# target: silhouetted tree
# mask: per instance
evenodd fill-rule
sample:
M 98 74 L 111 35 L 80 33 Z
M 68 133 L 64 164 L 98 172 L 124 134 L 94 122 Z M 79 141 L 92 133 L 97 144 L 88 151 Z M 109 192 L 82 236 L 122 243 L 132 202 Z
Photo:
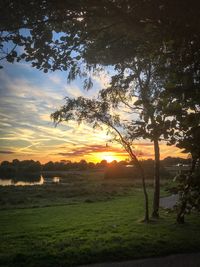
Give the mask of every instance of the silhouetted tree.
M 198 104 L 193 112 L 189 107 L 182 112 L 182 116 L 178 116 L 178 132 L 173 140 L 179 148 L 184 149 L 183 152 L 191 154 L 191 163 L 190 170 L 186 173 L 180 173 L 177 179 L 179 182 L 178 188 L 179 198 L 179 202 L 177 216 L 177 223 L 184 223 L 184 215 L 190 211 L 194 206 L 198 211 L 200 208 L 200 191 L 199 172 L 200 152 L 200 142 L 199 144 L 200 136 L 200 105 Z M 189 103 L 187 99 L 187 105 Z
M 55 112 L 51 115 L 52 118 L 56 124 L 60 123 L 64 121 L 68 122 L 70 120 L 74 120 L 80 123 L 83 121 L 85 121 L 93 125 L 93 127 L 101 127 L 101 124 L 105 125 L 113 136 L 113 139 L 121 144 L 127 152 L 137 168 L 141 178 L 142 182 L 145 200 L 145 216 L 144 220 L 149 222 L 149 216 L 148 197 L 146 189 L 144 171 L 133 150 L 131 146 L 132 145 L 132 141 L 126 133 L 126 129 L 120 121 L 119 115 L 111 115 L 111 109 L 112 107 L 109 102 L 106 102 L 105 99 L 99 100 L 95 100 L 87 99 L 82 97 L 78 97 L 77 99 L 66 98 L 66 104 L 59 110 Z

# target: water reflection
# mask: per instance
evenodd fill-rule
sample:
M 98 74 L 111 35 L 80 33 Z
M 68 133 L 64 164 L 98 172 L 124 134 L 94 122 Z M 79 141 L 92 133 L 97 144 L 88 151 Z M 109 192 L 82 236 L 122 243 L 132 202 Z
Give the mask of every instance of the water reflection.
M 52 181 L 54 182 L 52 183 L 59 183 L 60 181 L 60 177 L 53 177 Z
M 52 178 L 45 177 L 45 178 L 41 175 L 39 176 L 32 177 L 34 176 L 28 177 L 16 177 L 11 179 L 5 178 L 0 178 L 0 186 L 25 186 L 42 185 L 52 183 L 60 183 L 60 177 L 50 177 Z

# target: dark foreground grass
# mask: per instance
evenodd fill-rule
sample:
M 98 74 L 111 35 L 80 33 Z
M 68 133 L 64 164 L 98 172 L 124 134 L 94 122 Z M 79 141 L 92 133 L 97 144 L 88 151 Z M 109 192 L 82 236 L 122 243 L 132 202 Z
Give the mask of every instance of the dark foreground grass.
M 143 216 L 143 196 L 141 190 L 134 190 L 132 196 L 120 196 L 110 200 L 91 203 L 80 203 L 72 205 L 37 208 L 18 209 L 0 210 L 0 258 L 1 266 L 8 267 L 15 266 L 19 267 L 23 266 L 52 267 L 71 266 L 86 263 L 125 260 L 152 256 L 165 255 L 178 252 L 183 252 L 198 251 L 200 244 L 200 221 L 197 215 L 188 216 L 186 225 L 175 225 L 175 216 L 164 211 L 161 214 L 162 218 L 157 223 L 145 224 L 140 222 Z

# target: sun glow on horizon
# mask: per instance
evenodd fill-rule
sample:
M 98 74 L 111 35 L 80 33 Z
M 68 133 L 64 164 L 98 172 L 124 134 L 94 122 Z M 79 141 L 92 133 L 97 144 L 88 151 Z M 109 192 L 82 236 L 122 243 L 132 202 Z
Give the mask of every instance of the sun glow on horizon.
M 98 162 L 103 161 L 101 160 L 105 160 L 109 163 L 116 160 L 117 161 L 121 161 L 126 159 L 127 157 L 126 152 L 124 156 L 124 153 L 106 152 L 101 152 L 99 153 L 94 153 L 93 156 L 93 161 Z
M 117 160 L 117 158 L 111 155 L 105 155 L 104 157 L 103 155 L 103 160 L 105 160 L 109 163 L 115 160 Z

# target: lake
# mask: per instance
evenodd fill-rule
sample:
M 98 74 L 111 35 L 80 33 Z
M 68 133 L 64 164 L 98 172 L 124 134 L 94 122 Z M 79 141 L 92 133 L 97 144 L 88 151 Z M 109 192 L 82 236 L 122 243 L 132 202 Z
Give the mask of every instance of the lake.
M 60 183 L 61 178 L 56 176 L 54 177 L 43 177 L 41 174 L 40 176 L 30 177 L 32 178 L 26 177 L 21 178 L 23 177 L 17 178 L 19 177 L 9 178 L 0 178 L 0 186 L 25 186 L 42 185 L 52 183 Z

